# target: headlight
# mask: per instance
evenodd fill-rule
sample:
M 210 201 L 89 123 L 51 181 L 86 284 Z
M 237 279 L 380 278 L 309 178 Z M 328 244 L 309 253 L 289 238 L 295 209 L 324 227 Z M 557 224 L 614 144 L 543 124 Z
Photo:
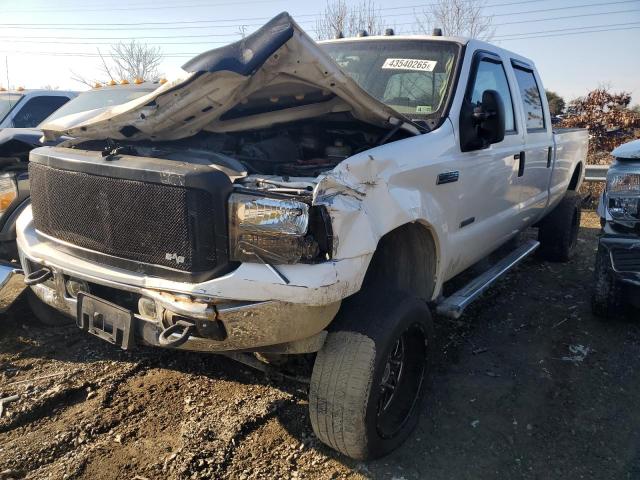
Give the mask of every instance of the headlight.
M 5 212 L 16 198 L 18 193 L 17 190 L 17 186 L 14 174 L 5 174 L 0 176 L 0 215 Z
M 616 220 L 634 222 L 640 220 L 640 174 L 630 173 L 624 173 L 610 175 L 607 180 L 607 194 L 608 200 L 607 204 L 608 210 L 612 217 Z
M 284 199 L 236 193 L 231 195 L 229 201 L 229 217 L 230 255 L 232 261 L 263 262 L 278 264 L 292 264 L 304 260 L 312 260 L 318 257 L 320 250 L 318 243 L 308 232 L 311 218 L 309 204 L 292 199 Z

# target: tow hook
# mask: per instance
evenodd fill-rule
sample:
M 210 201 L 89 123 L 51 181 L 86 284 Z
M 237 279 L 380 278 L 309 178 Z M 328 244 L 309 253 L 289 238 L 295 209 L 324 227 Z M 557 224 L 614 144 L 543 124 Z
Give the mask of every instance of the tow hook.
M 44 267 L 30 273 L 24 278 L 24 282 L 27 286 L 31 286 L 36 285 L 42 283 L 52 277 L 53 273 L 51 269 L 46 267 Z
M 193 333 L 195 329 L 195 324 L 182 320 L 178 320 L 176 323 L 166 328 L 159 334 L 158 341 L 161 346 L 168 347 L 177 347 L 185 343 Z M 173 339 L 169 338 L 174 334 L 180 334 L 177 338 Z

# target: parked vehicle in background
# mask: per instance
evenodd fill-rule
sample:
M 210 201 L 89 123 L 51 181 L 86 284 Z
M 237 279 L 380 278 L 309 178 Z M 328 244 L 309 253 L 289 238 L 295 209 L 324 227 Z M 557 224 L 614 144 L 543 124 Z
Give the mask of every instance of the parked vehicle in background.
M 29 153 L 35 147 L 56 145 L 62 141 L 64 137 L 42 142 L 42 131 L 38 125 L 69 115 L 74 116 L 87 111 L 92 117 L 102 110 L 129 101 L 152 91 L 160 85 L 158 83 L 146 82 L 138 85 L 121 85 L 103 86 L 82 93 L 62 91 L 39 90 L 0 92 L 0 132 L 0 258 L 6 260 L 17 260 L 15 222 L 19 214 L 29 204 L 29 185 L 27 169 Z
M 51 114 L 77 95 L 77 92 L 70 91 L 48 90 L 6 90 L 2 89 L 0 92 L 0 129 L 9 128 L 31 128 L 35 127 Z
M 607 173 L 607 182 L 598 207 L 602 225 L 602 230 L 597 252 L 595 266 L 595 284 L 592 296 L 592 309 L 596 315 L 607 318 L 620 317 L 628 306 L 640 307 L 640 140 L 636 140 L 617 147 L 612 153 L 614 161 Z
M 0 89 L 0 259 L 17 259 L 17 250 L 15 244 L 15 219 L 28 197 L 28 183 L 26 169 L 29 151 L 36 146 L 43 146 L 38 142 L 42 132 L 34 129 L 45 119 L 77 95 L 77 92 L 53 90 L 27 90 L 23 89 L 13 90 Z M 12 220 L 6 221 L 15 211 Z
M 588 139 L 586 130 L 553 131 L 542 83 L 532 61 L 491 44 L 474 40 L 428 36 L 366 37 L 314 43 L 285 12 L 240 42 L 204 53 L 184 65 L 188 78 L 165 85 L 143 99 L 90 116 L 59 118 L 43 126 L 45 138 L 74 137 L 59 146 L 34 149 L 29 157 L 33 204 L 18 217 L 18 246 L 26 280 L 42 301 L 75 319 L 80 328 L 127 350 L 138 343 L 187 350 L 224 353 L 254 365 L 253 352 L 266 359 L 294 354 L 316 354 L 310 381 L 309 418 L 321 441 L 356 459 L 384 456 L 403 442 L 417 422 L 433 350 L 433 327 L 428 303 L 433 302 L 440 314 L 456 317 L 497 278 L 539 247 L 547 259 L 566 262 L 575 247 L 580 218 L 579 186 L 583 178 Z M 445 287 L 532 225 L 539 226 L 539 238 L 506 250 L 490 268 L 475 275 L 466 286 L 445 298 Z

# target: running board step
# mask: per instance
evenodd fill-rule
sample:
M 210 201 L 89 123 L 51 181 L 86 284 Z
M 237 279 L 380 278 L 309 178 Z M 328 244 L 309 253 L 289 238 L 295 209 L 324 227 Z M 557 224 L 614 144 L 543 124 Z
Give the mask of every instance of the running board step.
M 438 314 L 448 317 L 456 319 L 460 317 L 465 309 L 479 296 L 501 277 L 517 265 L 536 250 L 540 245 L 538 241 L 533 240 L 529 240 L 510 253 L 489 269 L 474 279 L 468 284 L 450 296 L 444 299 L 437 305 L 436 310 Z

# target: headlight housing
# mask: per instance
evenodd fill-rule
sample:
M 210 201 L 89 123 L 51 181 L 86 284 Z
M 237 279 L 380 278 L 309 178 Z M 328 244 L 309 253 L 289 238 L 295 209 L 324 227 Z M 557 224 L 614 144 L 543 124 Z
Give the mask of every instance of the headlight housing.
M 0 175 L 0 216 L 4 213 L 18 196 L 18 192 L 16 180 L 14 174 L 10 173 L 6 174 Z
M 640 221 L 640 174 L 632 173 L 614 173 L 609 175 L 607 182 L 607 207 L 610 214 L 614 220 L 625 222 L 635 222 Z
M 303 261 L 312 262 L 329 253 L 328 243 L 325 237 L 319 240 L 310 232 L 318 222 L 315 208 L 295 199 L 270 197 L 245 193 L 233 193 L 229 199 L 229 236 L 231 260 L 257 263 L 294 264 Z M 326 232 L 319 235 L 326 237 Z

